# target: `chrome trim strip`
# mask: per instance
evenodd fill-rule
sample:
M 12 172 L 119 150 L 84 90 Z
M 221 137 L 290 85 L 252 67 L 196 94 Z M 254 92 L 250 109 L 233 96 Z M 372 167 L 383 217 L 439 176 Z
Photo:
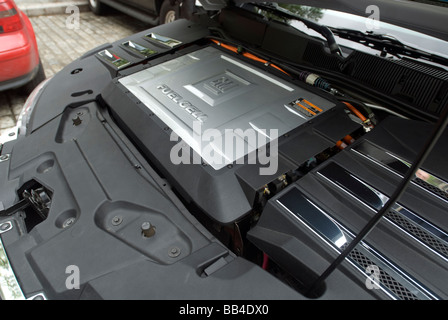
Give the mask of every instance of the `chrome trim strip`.
M 395 203 L 392 209 L 403 216 L 403 217 L 413 221 L 419 227 L 441 241 L 447 242 L 448 236 L 445 232 L 411 211 L 399 203 Z M 386 216 L 382 217 L 401 231 L 445 261 L 448 262 L 448 257 L 424 242 L 416 236 L 411 233 Z M 319 172 L 316 173 L 318 175 L 354 199 L 358 201 L 358 202 L 374 212 L 377 212 L 377 210 L 353 195 L 346 189 L 336 183 Z M 358 178 L 351 174 L 349 175 L 364 185 L 377 195 L 381 201 L 383 206 L 388 200 L 390 198 Z M 403 208 L 405 213 L 399 211 L 398 208 Z
M 351 177 L 356 180 L 363 185 L 369 189 L 380 199 L 382 208 L 385 205 L 389 199 L 389 197 L 388 197 L 368 184 L 363 181 L 354 175 L 352 174 L 350 174 Z
M 380 253 L 373 247 L 366 242 L 361 240 L 360 246 L 367 252 L 360 252 L 375 263 L 379 262 L 378 265 L 380 267 L 396 281 L 412 293 L 418 297 L 418 294 L 415 293 L 415 289 L 416 289 L 423 293 L 427 299 L 432 299 L 436 300 L 440 299 L 425 288 L 405 272 Z M 338 223 L 341 229 L 348 235 L 350 240 L 351 240 L 356 236 L 341 224 Z M 410 284 L 410 288 L 401 281 L 396 278 L 399 278 Z
M 440 241 L 446 243 L 448 247 L 448 243 L 442 237 L 438 236 L 446 234 L 442 231 L 437 235 L 429 229 L 432 229 L 432 225 L 428 222 L 412 213 L 408 209 L 396 203 L 392 209 L 406 219 L 413 221 L 419 227 L 424 231 L 425 231 Z M 398 229 L 409 236 L 421 245 L 435 254 L 446 262 L 448 262 L 448 256 L 447 256 L 435 249 L 431 246 L 427 244 L 418 237 L 414 235 L 404 228 L 386 216 L 385 215 L 384 219 Z M 415 221 L 409 218 L 403 213 L 397 210 L 397 207 L 399 207 L 413 215 L 415 217 Z
M 178 45 L 182 44 L 182 42 L 178 40 L 174 39 L 168 37 L 153 33 L 148 33 L 150 34 L 146 34 L 145 37 L 157 42 L 158 43 L 164 45 L 168 47 L 173 48 Z
M 339 248 L 340 248 L 347 243 L 345 236 L 336 223 L 328 214 L 311 201 L 301 192 L 297 188 L 292 188 L 276 200 L 276 201 L 292 215 L 305 223 L 332 243 Z
M 285 206 L 280 202 L 279 203 L 278 200 L 276 202 L 284 209 L 295 219 L 303 225 L 319 238 L 329 246 L 338 253 L 340 253 L 336 246 L 327 239 L 320 234 L 304 221 L 298 217 L 298 216 L 293 213 Z
M 24 300 L 25 297 L 21 289 L 7 256 L 1 237 L 0 238 L 0 295 L 2 300 Z M 11 226 L 7 231 L 11 230 L 12 224 L 9 222 Z
M 356 200 L 367 208 L 374 212 L 378 212 L 376 210 L 356 197 L 350 193 L 345 189 L 340 186 L 319 172 L 316 174 L 336 187 L 340 190 L 344 192 L 351 197 Z
M 314 203 L 307 199 L 307 201 L 323 214 L 325 216 L 339 229 L 341 233 L 341 235 L 337 240 L 333 241 L 334 244 L 339 248 L 340 248 L 347 243 L 347 240 L 342 230 L 340 230 L 339 225 L 334 219 L 316 205 Z
M 335 243 L 329 240 L 328 238 L 324 237 L 318 232 L 295 214 L 284 205 L 277 200 L 276 202 L 284 209 L 295 219 L 300 222 L 300 223 L 314 234 L 321 240 L 329 247 L 334 250 L 337 254 L 341 254 L 341 248 L 337 247 Z M 359 272 L 366 277 L 366 279 L 372 275 L 367 274 L 366 270 L 365 270 L 357 263 L 351 258 L 348 257 L 344 259 L 347 262 Z M 372 282 L 377 285 L 379 289 L 385 293 L 390 298 L 394 300 L 398 300 L 396 296 L 394 295 L 381 283 L 373 279 L 372 278 Z M 341 225 L 338 223 L 339 227 Z
M 117 69 L 121 69 L 131 64 L 131 62 L 123 58 L 118 56 L 114 53 L 107 49 L 101 51 L 97 53 L 97 56 L 101 58 L 103 60 L 111 64 L 117 68 Z
M 428 189 L 418 184 L 412 180 L 411 179 L 411 184 L 425 191 L 435 197 L 447 203 L 448 203 L 448 200 L 443 198 L 444 197 L 441 197 L 435 193 Z
M 361 199 L 364 203 L 371 207 L 372 209 L 377 210 L 381 209 L 384 205 L 382 199 L 372 189 L 369 185 L 365 183 L 361 180 L 357 178 L 351 173 L 346 169 L 340 165 L 334 162 L 330 162 L 325 166 L 317 171 L 318 173 L 328 179 L 333 183 L 339 186 L 343 189 L 347 190 L 357 198 Z
M 425 243 L 421 240 L 415 236 L 407 230 L 396 223 L 390 219 L 386 217 L 384 217 L 385 221 L 386 221 L 398 229 L 402 232 L 406 234 L 407 236 L 411 238 L 430 251 L 446 262 L 448 262 L 448 258 L 430 246 Z
M 376 263 L 392 278 L 399 284 L 408 290 L 417 297 L 419 297 L 419 291 L 427 299 L 439 299 L 427 290 L 389 260 L 365 242 L 363 241 L 359 244 L 365 252 L 361 252 L 365 257 Z M 344 236 L 345 241 L 343 245 L 339 246 L 333 241 L 302 219 L 277 199 L 276 202 L 291 215 L 294 219 L 298 221 L 325 243 L 339 254 L 342 252 L 342 246 L 354 238 L 354 234 L 331 216 L 310 200 L 302 193 L 298 190 L 308 202 L 325 215 L 332 223 L 336 224 L 338 228 Z M 368 279 L 371 275 L 367 273 L 365 269 L 349 256 L 345 258 L 345 260 Z M 392 299 L 396 300 L 398 299 L 397 295 L 381 282 L 378 282 L 373 279 L 371 279 L 379 288 L 381 290 Z M 402 283 L 407 281 L 407 285 Z M 396 279 L 398 277 L 401 281 Z M 418 291 L 416 294 L 416 288 Z M 357 250 L 359 251 L 358 245 Z
M 448 246 L 448 233 L 439 228 L 422 218 L 405 207 L 399 204 L 395 204 L 394 208 L 392 209 L 398 212 L 402 215 L 410 220 L 415 223 L 429 233 L 440 240 L 446 242 Z
M 359 151 L 352 148 L 351 151 L 376 164 L 401 178 L 405 177 L 402 174 L 382 163 L 378 160 L 369 155 L 363 153 Z M 420 185 L 413 180 L 417 178 L 416 176 L 411 180 L 411 184 L 425 191 L 435 197 L 447 203 L 448 203 L 448 199 L 442 197 L 430 190 Z M 410 168 L 411 164 L 388 152 L 382 151 L 387 155 L 401 162 Z M 429 175 L 432 179 L 436 180 L 441 183 L 444 183 L 448 185 L 448 182 L 445 181 L 421 169 L 418 169 Z M 439 188 L 439 186 L 425 180 L 423 180 L 432 186 L 439 189 L 442 192 L 447 192 Z
M 325 238 L 305 222 L 292 212 L 280 202 L 276 202 L 289 213 L 292 217 L 298 221 L 305 227 L 318 237 L 324 243 L 338 254 L 342 252 L 336 245 Z M 367 278 L 371 275 L 366 274 L 366 270 L 364 270 L 356 263 L 351 259 L 345 257 L 345 261 L 348 263 Z M 385 289 L 386 288 L 376 281 L 372 279 L 373 282 L 388 296 L 394 300 L 398 300 L 392 293 Z
M 133 41 L 129 40 L 122 43 L 122 46 L 135 53 L 137 53 L 147 58 L 148 57 L 157 53 L 157 51 L 151 49 Z
M 355 261 L 351 258 L 346 256 L 345 261 L 346 261 L 350 264 L 363 275 L 372 282 L 382 291 L 393 300 L 398 300 L 397 296 L 388 289 L 383 283 L 379 282 L 375 279 L 371 278 L 371 274 L 367 274 L 366 269 L 364 269 Z
M 401 178 L 403 178 L 403 176 L 392 169 L 388 167 L 380 162 L 371 157 L 360 152 L 352 148 L 352 149 L 349 150 L 364 158 L 378 165 L 384 169 L 396 175 Z
M 325 238 L 315 230 L 309 225 L 292 212 L 280 202 L 277 200 L 276 202 L 289 213 L 292 217 L 298 221 L 315 235 L 338 254 L 342 252 L 335 244 L 331 242 L 326 238 Z M 347 262 L 359 272 L 364 275 L 367 279 L 370 275 L 366 273 L 366 270 L 363 270 L 356 262 L 349 258 L 345 258 L 346 263 Z M 395 296 L 380 283 L 372 279 L 372 280 L 379 288 L 381 290 L 388 296 L 393 300 L 397 300 L 396 296 Z

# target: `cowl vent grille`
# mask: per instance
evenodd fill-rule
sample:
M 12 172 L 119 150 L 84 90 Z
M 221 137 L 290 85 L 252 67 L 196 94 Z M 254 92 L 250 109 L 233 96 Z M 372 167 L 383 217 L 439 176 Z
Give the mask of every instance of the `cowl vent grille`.
M 448 72 L 440 69 L 418 63 L 408 60 L 390 60 L 362 52 L 354 51 L 343 63 L 337 57 L 327 54 L 321 46 L 313 43 L 309 43 L 303 55 L 303 60 L 315 67 L 333 71 L 347 75 L 358 82 L 373 89 L 381 91 L 385 94 L 389 95 L 400 101 L 409 105 L 419 113 L 424 112 L 432 116 L 438 117 L 448 101 Z
M 419 178 L 414 178 L 416 179 L 411 180 L 418 185 L 424 188 L 438 196 L 447 201 L 448 201 L 448 193 L 440 188 L 429 183 Z
M 438 253 L 448 259 L 448 245 L 443 241 L 439 239 L 403 215 L 394 210 L 390 210 L 385 216 L 387 218 L 392 222 L 400 227 L 417 238 L 425 244 L 430 247 Z
M 421 300 L 409 290 L 398 282 L 398 281 L 383 269 L 381 267 L 377 267 L 379 272 L 379 283 L 392 292 L 397 299 L 402 300 Z M 361 268 L 365 270 L 370 266 L 377 265 L 365 255 L 355 248 L 349 255 L 349 258 Z

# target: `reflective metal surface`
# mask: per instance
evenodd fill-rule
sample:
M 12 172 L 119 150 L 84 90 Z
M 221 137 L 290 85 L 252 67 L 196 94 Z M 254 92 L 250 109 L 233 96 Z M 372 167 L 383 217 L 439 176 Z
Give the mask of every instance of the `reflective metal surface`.
M 133 52 L 143 55 L 144 57 L 148 57 L 158 52 L 155 52 L 157 51 L 148 48 L 140 44 L 133 41 L 127 41 L 121 44 L 123 45 L 123 46 Z
M 424 287 L 416 280 L 405 272 L 390 260 L 365 241 L 362 241 L 352 252 L 346 259 L 360 271 L 365 274 L 369 281 L 373 281 L 376 286 L 394 299 L 403 300 L 436 300 L 440 299 Z M 343 230 L 347 237 L 348 241 L 352 241 L 355 235 L 339 223 L 339 227 Z M 376 269 L 376 276 L 372 277 L 372 274 L 369 273 L 373 268 Z
M 395 300 L 419 300 L 438 299 L 435 295 L 421 285 L 413 278 L 396 265 L 388 258 L 384 256 L 366 242 L 362 241 L 345 260 L 353 266 L 353 267 L 368 278 L 376 288 L 381 290 L 391 298 Z M 349 230 L 329 214 L 325 212 L 310 200 L 297 189 L 293 188 L 282 196 L 276 201 L 281 207 L 287 211 L 302 224 L 312 231 L 322 240 L 340 254 L 348 244 L 355 237 L 354 233 Z M 375 267 L 377 271 L 376 278 L 371 277 L 370 269 Z
M 331 162 L 326 166 L 318 171 L 318 175 L 322 176 L 332 183 L 343 189 L 355 198 L 361 200 L 363 203 L 376 210 L 379 210 L 384 204 L 383 200 L 379 197 L 378 193 L 374 192 L 374 189 L 369 186 L 356 177 L 339 165 L 333 162 Z
M 407 235 L 437 255 L 444 260 L 448 262 L 448 234 L 435 226 L 429 222 L 398 203 L 395 203 L 389 213 L 385 215 L 384 219 L 399 229 Z M 382 208 L 390 198 L 347 171 L 339 165 L 333 163 L 318 171 L 318 175 L 322 177 L 327 181 L 334 185 L 371 210 L 376 212 Z
M 364 142 L 352 149 L 351 150 L 357 154 L 377 164 L 403 178 L 407 171 L 411 167 L 411 163 L 381 149 L 365 141 Z M 422 169 L 418 169 L 415 176 L 410 183 L 430 193 L 443 201 L 448 202 L 448 182 L 445 181 Z
M 160 35 L 154 33 L 150 33 L 145 36 L 146 37 L 158 43 L 169 47 L 172 48 L 178 45 L 182 44 L 182 42 L 171 38 Z
M 319 117 L 336 105 L 332 102 L 324 99 L 316 94 L 236 58 L 214 47 L 206 47 L 142 70 L 119 79 L 119 82 L 137 98 L 185 143 L 190 147 L 213 169 L 219 170 L 230 164 L 244 162 L 246 157 L 257 149 L 261 150 L 271 142 L 271 149 L 278 137 L 306 124 L 309 118 L 300 116 L 298 111 L 294 115 L 284 107 L 294 100 L 319 112 L 312 117 Z
M 276 201 L 292 215 L 305 223 L 326 239 L 335 245 L 339 248 L 343 246 L 346 242 L 345 236 L 333 220 L 322 210 L 309 200 L 297 189 L 293 188 Z
M 97 55 L 103 60 L 113 65 L 118 69 L 120 69 L 130 64 L 131 63 L 127 60 L 118 56 L 114 53 L 109 50 L 104 50 L 97 53 Z

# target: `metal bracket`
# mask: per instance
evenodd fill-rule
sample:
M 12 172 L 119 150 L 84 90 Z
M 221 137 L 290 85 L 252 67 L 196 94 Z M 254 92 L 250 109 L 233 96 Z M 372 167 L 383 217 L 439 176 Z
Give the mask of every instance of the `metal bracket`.
M 47 218 L 51 201 L 50 197 L 44 188 L 38 188 L 30 191 L 26 190 L 22 193 L 23 197 L 24 198 L 14 205 L 6 209 L 0 211 L 0 217 L 5 216 L 10 216 L 14 214 L 19 211 L 23 210 L 30 206 L 32 206 L 35 210 L 44 220 Z

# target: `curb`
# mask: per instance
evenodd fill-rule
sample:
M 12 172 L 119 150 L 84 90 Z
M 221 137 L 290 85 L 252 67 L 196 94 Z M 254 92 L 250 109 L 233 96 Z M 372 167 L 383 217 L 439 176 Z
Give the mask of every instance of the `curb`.
M 29 17 L 47 15 L 61 14 L 72 13 L 71 11 L 67 12 L 66 13 L 67 7 L 73 6 L 77 6 L 81 12 L 88 11 L 89 9 L 87 0 L 81 0 L 77 1 L 66 1 L 51 3 L 39 4 L 33 3 L 29 3 L 17 4 L 20 9 Z

